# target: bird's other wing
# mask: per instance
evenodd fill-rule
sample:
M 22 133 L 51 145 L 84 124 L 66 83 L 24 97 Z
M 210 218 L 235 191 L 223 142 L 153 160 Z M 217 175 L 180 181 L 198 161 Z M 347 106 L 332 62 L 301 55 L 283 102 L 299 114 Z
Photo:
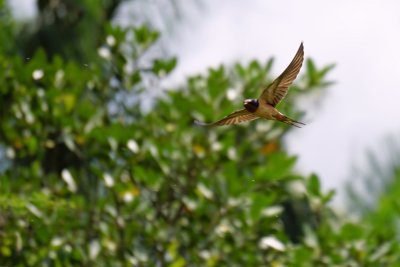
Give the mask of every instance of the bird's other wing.
M 281 75 L 277 78 L 265 89 L 263 91 L 260 97 L 260 99 L 265 101 L 272 106 L 276 106 L 286 95 L 289 87 L 297 76 L 301 68 L 303 62 L 304 56 L 304 50 L 303 43 L 301 43 L 299 48 L 296 54 L 289 65 Z
M 245 109 L 241 109 L 232 113 L 220 120 L 209 124 L 197 121 L 194 122 L 198 125 L 205 126 L 214 126 L 231 125 L 238 124 L 246 121 L 250 121 L 258 118 L 259 117 L 254 114 L 249 112 Z

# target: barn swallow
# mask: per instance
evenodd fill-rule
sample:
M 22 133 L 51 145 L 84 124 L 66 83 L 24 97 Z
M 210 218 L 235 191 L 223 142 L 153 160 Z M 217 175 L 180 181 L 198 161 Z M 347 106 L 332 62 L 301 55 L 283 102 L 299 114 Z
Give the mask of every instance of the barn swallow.
M 296 54 L 289 65 L 280 76 L 264 89 L 262 93 L 258 99 L 244 99 L 244 109 L 239 110 L 232 113 L 218 121 L 209 124 L 195 121 L 196 124 L 204 126 L 214 126 L 231 125 L 262 118 L 269 120 L 275 120 L 300 128 L 300 125 L 305 125 L 304 123 L 297 121 L 286 116 L 280 112 L 274 107 L 286 96 L 289 87 L 297 76 L 301 68 L 304 57 L 304 50 L 303 43 L 301 43 Z

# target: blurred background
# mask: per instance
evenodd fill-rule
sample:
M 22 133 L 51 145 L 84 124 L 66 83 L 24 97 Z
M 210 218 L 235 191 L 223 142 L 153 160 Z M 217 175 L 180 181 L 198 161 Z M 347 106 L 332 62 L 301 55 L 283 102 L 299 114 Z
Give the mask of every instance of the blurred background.
M 0 121 L 0 266 L 309 266 L 310 262 L 317 266 L 398 266 L 399 254 L 399 155 L 397 99 L 400 95 L 398 68 L 400 40 L 398 36 L 400 4 L 393 0 L 383 4 L 377 1 L 273 1 L 141 0 L 76 1 L 72 0 L 0 0 L 0 52 L 1 106 Z M 302 129 L 293 129 L 278 123 L 262 121 L 218 129 L 204 129 L 193 126 L 193 120 L 213 121 L 241 107 L 243 98 L 254 97 L 288 65 L 301 41 L 304 41 L 306 59 L 300 75 L 279 108 L 286 114 L 307 123 Z

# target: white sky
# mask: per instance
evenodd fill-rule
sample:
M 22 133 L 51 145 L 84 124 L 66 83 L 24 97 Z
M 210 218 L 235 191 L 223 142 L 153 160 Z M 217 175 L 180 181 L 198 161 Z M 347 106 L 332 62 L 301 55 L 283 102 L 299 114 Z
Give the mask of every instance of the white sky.
M 329 78 L 337 83 L 329 88 L 318 109 L 311 107 L 307 110 L 306 127 L 294 130 L 287 140 L 290 153 L 299 155 L 298 169 L 305 173 L 315 172 L 320 175 L 325 188 L 339 188 L 346 179 L 350 178 L 350 167 L 361 161 L 367 148 L 376 148 L 388 133 L 399 133 L 400 111 L 400 66 L 400 2 L 396 0 L 379 1 L 375 0 L 338 0 L 334 1 L 320 0 L 283 0 L 279 1 L 265 0 L 203 0 L 204 6 L 193 6 L 192 1 L 182 2 L 190 6 L 185 22 L 177 27 L 174 35 L 170 36 L 172 51 L 179 58 L 179 64 L 173 79 L 182 80 L 187 75 L 203 72 L 209 67 L 216 66 L 221 63 L 228 64 L 238 60 L 245 62 L 252 59 L 264 61 L 274 55 L 276 60 L 273 71 L 277 75 L 285 68 L 293 56 L 300 42 L 304 41 L 306 57 L 311 57 L 320 66 L 331 63 L 338 63 Z M 10 1 L 20 16 L 32 16 L 33 0 Z M 339 197 L 344 195 L 339 192 Z
M 14 16 L 21 19 L 33 19 L 36 13 L 36 1 L 34 0 L 9 0 L 7 1 L 10 6 L 11 6 Z

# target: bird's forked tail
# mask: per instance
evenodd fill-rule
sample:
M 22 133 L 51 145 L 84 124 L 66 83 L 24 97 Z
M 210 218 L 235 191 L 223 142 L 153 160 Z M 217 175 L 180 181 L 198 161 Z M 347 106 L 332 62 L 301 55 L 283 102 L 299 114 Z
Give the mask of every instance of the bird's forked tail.
M 278 120 L 289 125 L 294 126 L 298 128 L 301 128 L 301 125 L 306 125 L 306 124 L 295 120 L 288 117 L 282 114 L 282 115 L 277 118 L 277 120 Z

